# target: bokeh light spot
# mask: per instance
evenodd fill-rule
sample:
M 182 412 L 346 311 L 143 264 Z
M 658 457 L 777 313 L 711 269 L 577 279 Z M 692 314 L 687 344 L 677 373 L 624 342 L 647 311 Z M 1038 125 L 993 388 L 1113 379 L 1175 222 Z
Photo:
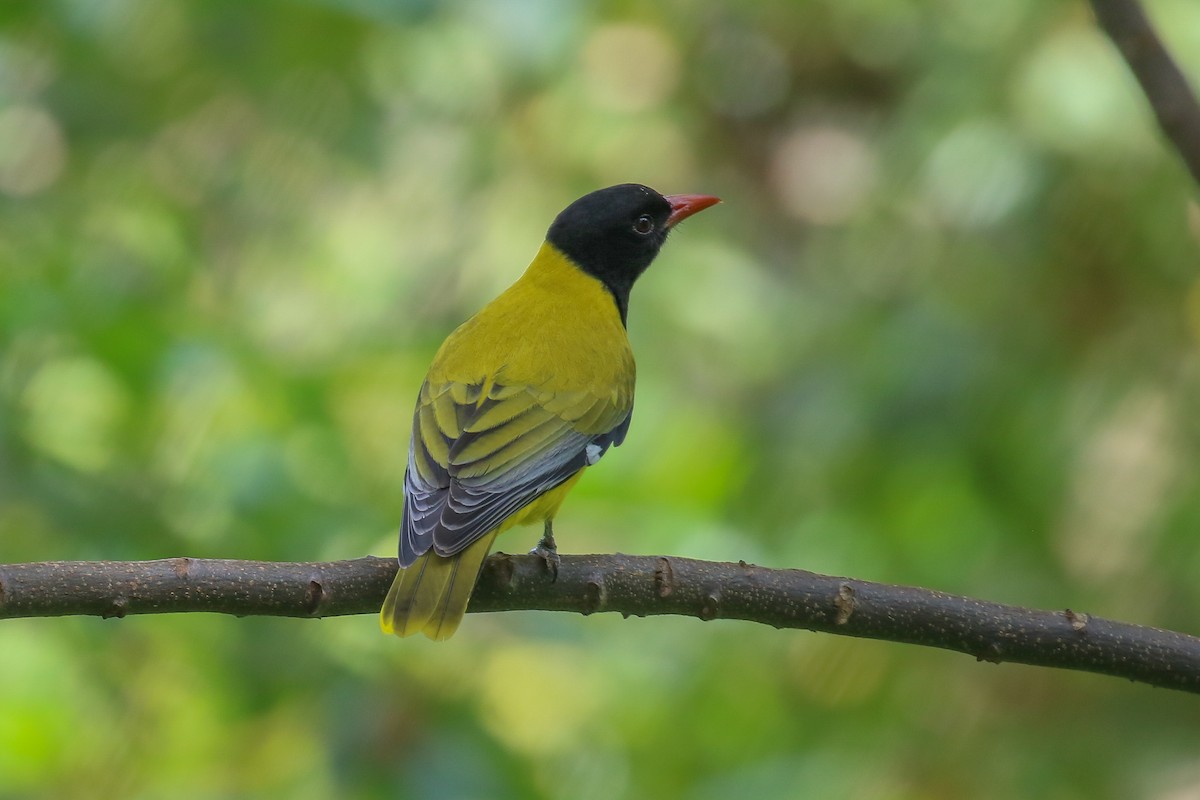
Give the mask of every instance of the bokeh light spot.
M 41 367 L 33 377 L 24 394 L 24 400 L 27 411 L 27 434 L 33 445 L 46 454 L 80 469 L 91 471 L 101 469 L 110 462 L 116 443 L 116 428 L 127 410 L 128 400 L 125 390 L 115 376 L 98 361 L 80 356 L 53 360 Z
M 1159 391 L 1147 387 L 1132 390 L 1085 443 L 1073 475 L 1073 484 L 1057 542 L 1064 564 L 1071 573 L 1084 580 L 1107 581 L 1137 570 L 1152 551 L 1145 537 L 1155 534 L 1154 520 L 1177 470 L 1177 463 L 1171 442 L 1172 432 L 1180 429 L 1172 402 Z
M 51 115 L 39 107 L 18 105 L 0 111 L 0 192 L 19 197 L 33 195 L 46 190 L 58 180 L 64 170 L 67 158 L 67 145 L 59 124 Z
M 953 130 L 936 146 L 925 166 L 924 193 L 938 218 L 949 224 L 964 227 L 983 227 L 1001 220 L 1029 195 L 1035 178 L 1035 170 L 1031 155 L 1021 140 L 1004 127 L 991 121 L 971 121 Z
M 635 24 L 615 24 L 602 27 L 591 36 L 583 51 L 584 72 L 595 102 L 604 107 L 620 111 L 640 111 L 658 106 L 676 89 L 680 73 L 680 57 L 673 43 L 655 29 Z
M 1138 93 L 1135 81 L 1110 45 L 1094 29 L 1079 27 L 1055 33 L 1033 49 L 1014 86 L 1016 110 L 1026 129 L 1037 139 L 1056 148 L 1088 155 L 1101 151 L 1148 149 L 1153 140 L 1148 111 Z
M 508 646 L 497 650 L 483 667 L 483 691 L 484 721 L 498 739 L 519 750 L 541 755 L 570 750 L 579 739 L 583 728 L 593 715 L 603 709 L 598 682 L 575 652 L 565 647 L 533 644 Z M 533 692 L 514 691 L 514 687 L 529 686 Z M 543 703 L 539 698 L 555 698 Z
M 877 158 L 873 149 L 860 135 L 843 128 L 826 125 L 811 125 L 792 130 L 777 147 L 773 156 L 772 179 L 776 193 L 786 209 L 794 216 L 818 224 L 832 224 L 844 222 L 858 212 L 869 197 L 877 181 Z

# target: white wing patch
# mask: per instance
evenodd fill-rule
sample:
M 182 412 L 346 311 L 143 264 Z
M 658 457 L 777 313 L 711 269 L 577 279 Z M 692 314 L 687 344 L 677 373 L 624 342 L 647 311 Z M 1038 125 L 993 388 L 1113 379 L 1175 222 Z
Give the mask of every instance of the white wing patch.
M 596 464 L 600 460 L 606 449 L 595 443 L 589 443 L 585 449 L 585 457 L 587 465 L 591 466 Z

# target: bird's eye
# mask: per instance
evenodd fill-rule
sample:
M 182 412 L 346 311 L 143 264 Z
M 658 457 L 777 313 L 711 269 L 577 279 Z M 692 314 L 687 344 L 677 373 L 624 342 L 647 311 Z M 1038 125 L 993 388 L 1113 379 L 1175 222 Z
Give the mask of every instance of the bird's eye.
M 648 215 L 641 215 L 635 222 L 633 226 L 634 231 L 642 235 L 646 235 L 652 232 L 655 227 L 653 219 Z

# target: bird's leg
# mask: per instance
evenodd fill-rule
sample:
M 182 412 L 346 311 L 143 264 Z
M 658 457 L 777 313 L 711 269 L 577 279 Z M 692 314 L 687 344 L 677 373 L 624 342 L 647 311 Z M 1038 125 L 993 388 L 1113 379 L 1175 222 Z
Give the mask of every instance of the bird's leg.
M 547 519 L 545 523 L 543 536 L 531 553 L 540 556 L 556 580 L 560 562 L 560 558 L 557 552 L 555 539 L 553 533 L 552 520 Z
M 553 533 L 552 524 L 552 520 L 546 520 L 544 524 L 544 533 L 535 550 L 536 553 L 544 557 L 549 556 L 557 556 L 556 542 Z

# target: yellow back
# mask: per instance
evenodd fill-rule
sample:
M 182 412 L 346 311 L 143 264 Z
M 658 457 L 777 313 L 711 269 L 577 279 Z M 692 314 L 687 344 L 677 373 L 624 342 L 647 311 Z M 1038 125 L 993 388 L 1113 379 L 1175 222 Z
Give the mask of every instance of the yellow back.
M 549 243 L 545 243 L 520 279 L 473 317 L 454 331 L 440 348 L 427 375 L 430 386 L 454 383 L 534 387 L 547 392 L 585 392 L 606 399 L 613 408 L 628 411 L 632 404 L 636 370 L 627 336 L 611 293 L 599 280 L 583 272 Z

